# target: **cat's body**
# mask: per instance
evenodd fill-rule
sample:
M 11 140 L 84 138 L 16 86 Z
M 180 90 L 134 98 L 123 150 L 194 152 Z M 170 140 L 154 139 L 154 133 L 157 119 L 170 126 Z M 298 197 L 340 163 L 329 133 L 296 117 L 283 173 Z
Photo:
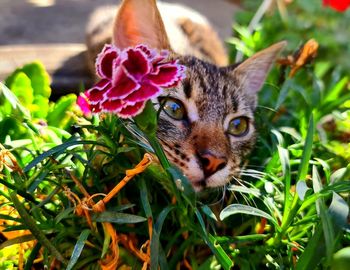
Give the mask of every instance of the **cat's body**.
M 205 187 L 219 187 L 224 185 L 239 173 L 242 160 L 251 149 L 255 141 L 254 114 L 257 101 L 257 93 L 260 89 L 278 53 L 285 46 L 284 42 L 276 44 L 256 54 L 239 65 L 221 67 L 199 59 L 194 56 L 183 56 L 173 51 L 154 0 L 124 0 L 116 17 L 112 34 L 114 43 L 121 48 L 138 45 L 142 43 L 154 48 L 171 50 L 173 58 L 179 59 L 179 62 L 187 67 L 186 76 L 180 86 L 166 91 L 157 101 L 164 107 L 160 114 L 158 131 L 157 135 L 170 161 L 177 165 L 188 178 L 197 192 Z M 155 106 L 159 108 L 159 104 Z

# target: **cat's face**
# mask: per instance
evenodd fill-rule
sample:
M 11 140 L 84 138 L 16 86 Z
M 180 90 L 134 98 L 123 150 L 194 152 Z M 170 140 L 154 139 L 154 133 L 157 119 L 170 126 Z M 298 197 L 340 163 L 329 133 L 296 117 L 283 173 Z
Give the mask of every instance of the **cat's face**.
M 197 192 L 206 187 L 217 187 L 225 185 L 233 176 L 238 174 L 242 159 L 251 149 L 255 140 L 254 118 L 255 102 L 256 98 L 246 94 L 239 80 L 233 72 L 234 68 L 220 68 L 192 57 L 180 57 L 180 62 L 187 67 L 186 79 L 178 87 L 168 90 L 159 98 L 159 102 L 163 108 L 159 118 L 158 137 L 169 160 L 181 169 L 191 182 Z
M 205 187 L 217 187 L 225 185 L 232 177 L 239 172 L 239 167 L 244 157 L 253 146 L 255 139 L 254 119 L 253 115 L 256 105 L 257 95 L 279 51 L 285 46 L 285 42 L 281 42 L 257 53 L 237 66 L 221 68 L 190 56 L 179 56 L 173 53 L 172 57 L 178 58 L 179 62 L 187 67 L 186 76 L 181 85 L 164 93 L 158 100 L 158 108 L 162 107 L 157 135 L 163 146 L 168 159 L 179 167 L 191 182 L 197 192 Z M 160 50 L 165 49 L 172 51 L 162 19 L 154 0 L 123 0 L 114 23 L 113 40 L 117 47 L 124 48 L 137 45 L 142 43 Z

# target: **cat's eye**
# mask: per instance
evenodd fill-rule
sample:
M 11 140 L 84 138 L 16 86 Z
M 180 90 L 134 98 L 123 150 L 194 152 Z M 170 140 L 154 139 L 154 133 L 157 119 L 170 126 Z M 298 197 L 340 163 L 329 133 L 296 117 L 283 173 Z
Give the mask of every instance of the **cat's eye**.
M 181 101 L 171 98 L 167 98 L 163 101 L 160 102 L 163 104 L 163 109 L 166 113 L 167 115 L 176 120 L 182 120 L 185 118 L 186 114 L 186 112 L 184 106 Z
M 243 136 L 247 134 L 249 130 L 249 122 L 248 118 L 244 117 L 239 117 L 232 119 L 229 123 L 229 125 L 227 131 L 229 134 L 234 136 L 239 137 Z

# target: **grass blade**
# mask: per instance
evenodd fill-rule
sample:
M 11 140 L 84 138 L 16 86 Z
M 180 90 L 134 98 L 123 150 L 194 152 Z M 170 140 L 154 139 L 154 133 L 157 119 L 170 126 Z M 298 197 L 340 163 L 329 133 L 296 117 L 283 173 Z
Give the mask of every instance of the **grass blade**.
M 80 256 L 85 244 L 85 242 L 87 239 L 91 231 L 89 229 L 85 229 L 87 230 L 82 231 L 78 238 L 76 245 L 75 245 L 70 259 L 67 266 L 66 270 L 71 270 L 77 262 Z
M 313 141 L 313 138 L 315 130 L 315 126 L 313 112 L 310 117 L 308 130 L 303 151 L 301 162 L 299 166 L 297 178 L 297 181 L 301 180 L 305 180 L 307 174 L 309 163 L 311 157 Z

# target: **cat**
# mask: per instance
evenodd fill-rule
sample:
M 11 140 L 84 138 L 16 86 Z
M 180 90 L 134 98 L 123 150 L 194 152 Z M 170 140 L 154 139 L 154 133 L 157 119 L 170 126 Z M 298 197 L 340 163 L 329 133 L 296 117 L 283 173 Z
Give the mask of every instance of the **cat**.
M 224 186 L 235 176 L 239 175 L 241 163 L 255 144 L 256 132 L 254 125 L 254 112 L 257 105 L 257 93 L 261 88 L 277 56 L 286 43 L 280 42 L 257 53 L 241 63 L 229 66 L 219 67 L 214 59 L 204 60 L 192 55 L 181 55 L 172 50 L 166 30 L 155 0 L 123 0 L 114 21 L 112 34 L 113 42 L 119 49 L 140 44 L 145 44 L 152 48 L 165 49 L 172 51 L 172 58 L 178 59 L 180 63 L 186 66 L 186 77 L 179 86 L 165 91 L 163 95 L 158 98 L 156 108 L 162 108 L 159 118 L 157 136 L 169 160 L 178 167 L 190 181 L 195 191 L 199 192 L 204 189 Z

